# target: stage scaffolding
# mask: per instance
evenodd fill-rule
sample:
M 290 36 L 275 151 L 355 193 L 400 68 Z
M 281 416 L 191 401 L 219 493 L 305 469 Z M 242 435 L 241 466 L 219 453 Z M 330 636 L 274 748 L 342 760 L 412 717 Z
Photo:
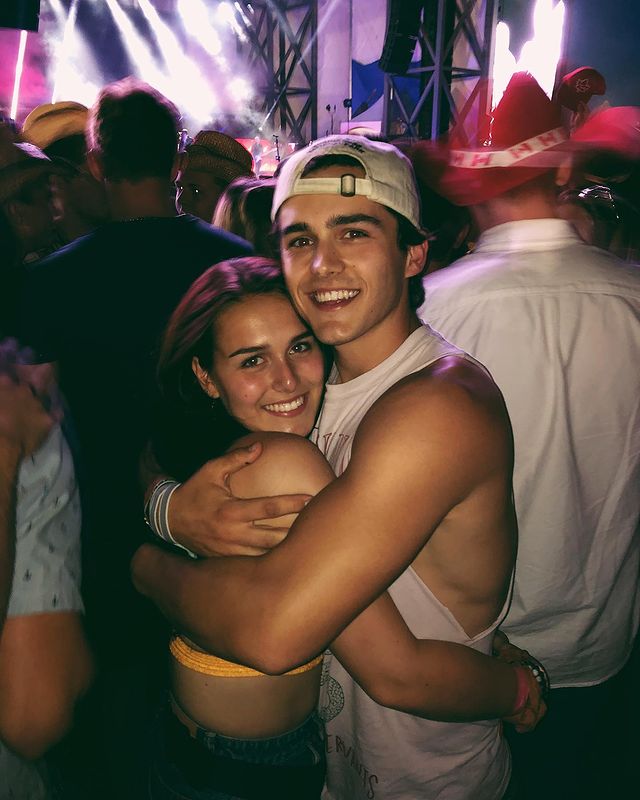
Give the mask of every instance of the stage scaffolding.
M 252 0 L 235 4 L 243 9 L 238 19 L 252 47 L 242 47 L 242 52 L 247 54 L 249 67 L 257 77 L 256 94 L 264 98 L 261 109 L 264 113 L 264 130 L 278 133 L 288 140 L 303 144 L 317 137 L 317 0 Z
M 465 118 L 467 131 L 472 118 L 479 126 L 488 108 L 487 81 L 491 71 L 498 6 L 497 0 L 425 0 L 423 7 L 417 45 L 420 49 L 420 61 L 412 63 L 405 76 L 386 75 L 385 79 L 383 129 L 387 136 L 407 136 L 434 139 L 447 131 L 451 123 L 457 121 L 461 115 Z M 413 92 L 407 91 L 407 78 L 414 83 Z

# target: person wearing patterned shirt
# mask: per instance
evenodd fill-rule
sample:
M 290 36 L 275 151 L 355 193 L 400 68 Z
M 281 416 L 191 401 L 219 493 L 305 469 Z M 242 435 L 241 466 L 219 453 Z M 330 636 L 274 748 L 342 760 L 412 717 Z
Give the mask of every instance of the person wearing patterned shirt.
M 49 779 L 44 754 L 71 726 L 75 704 L 88 687 L 92 672 L 92 661 L 82 626 L 83 603 L 80 594 L 80 506 L 72 458 L 60 425 L 47 413 L 30 386 L 6 374 L 6 363 L 0 377 L 0 756 L 0 800 L 45 800 L 50 797 Z

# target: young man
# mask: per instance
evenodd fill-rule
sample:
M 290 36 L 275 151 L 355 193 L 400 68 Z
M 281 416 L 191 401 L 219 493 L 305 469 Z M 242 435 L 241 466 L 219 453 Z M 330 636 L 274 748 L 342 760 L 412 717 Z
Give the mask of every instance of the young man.
M 515 549 L 515 528 L 510 483 L 512 460 L 510 429 L 499 392 L 483 368 L 418 321 L 414 310 L 422 301 L 420 278 L 428 249 L 419 228 L 419 206 L 411 165 L 394 147 L 347 135 L 318 141 L 288 159 L 278 179 L 273 211 L 280 237 L 284 271 L 293 302 L 321 340 L 334 347 L 335 362 L 315 438 L 339 477 L 306 507 L 281 545 L 259 559 L 226 558 L 189 562 L 145 545 L 132 563 L 136 585 L 206 649 L 269 673 L 281 673 L 317 654 L 387 587 L 413 633 L 420 638 L 454 641 L 489 654 L 493 632 L 506 607 Z M 486 712 L 487 686 L 473 683 L 472 672 L 452 675 L 447 697 L 428 697 L 430 678 L 388 709 L 370 699 L 335 660 L 329 658 L 322 705 L 327 719 L 329 768 L 327 798 L 500 798 L 506 792 L 510 761 L 497 722 L 456 723 L 431 721 L 479 718 Z M 179 518 L 191 498 L 189 482 L 174 492 Z M 504 708 L 505 715 L 515 696 L 515 683 L 502 685 Z M 437 682 L 445 668 L 434 650 L 432 677 Z M 203 489 L 207 469 L 191 479 Z M 477 694 L 476 714 L 469 711 Z

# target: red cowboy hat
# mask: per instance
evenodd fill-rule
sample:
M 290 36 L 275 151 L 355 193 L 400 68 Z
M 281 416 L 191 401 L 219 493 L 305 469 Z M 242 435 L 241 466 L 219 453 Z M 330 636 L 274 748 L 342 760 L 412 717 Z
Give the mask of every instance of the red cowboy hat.
M 608 108 L 594 114 L 569 137 L 561 123 L 561 105 L 549 99 L 532 76 L 527 73 L 516 73 L 512 77 L 500 102 L 493 112 L 489 127 L 489 137 L 483 145 L 471 148 L 456 146 L 459 137 L 455 130 L 445 143 L 419 142 L 411 148 L 410 155 L 418 178 L 456 205 L 474 205 L 491 199 L 564 163 L 567 154 L 573 152 L 585 154 L 604 153 L 632 160 L 640 158 L 640 109 L 633 107 Z
M 481 146 L 459 148 L 456 143 L 461 139 L 456 130 L 445 141 L 437 143 L 419 142 L 411 149 L 411 157 L 418 177 L 456 205 L 473 205 L 488 200 L 540 175 L 563 162 L 562 150 L 566 147 L 567 135 L 561 124 L 560 106 L 550 100 L 530 73 L 520 72 L 513 75 L 501 100 L 492 113 L 487 140 Z

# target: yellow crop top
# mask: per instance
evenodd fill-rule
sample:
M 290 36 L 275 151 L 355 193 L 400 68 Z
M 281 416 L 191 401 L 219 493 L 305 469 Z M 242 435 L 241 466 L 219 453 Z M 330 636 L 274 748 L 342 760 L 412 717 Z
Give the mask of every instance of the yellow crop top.
M 242 665 L 222 659 L 210 654 L 201 652 L 195 649 L 180 635 L 174 635 L 170 642 L 170 652 L 179 663 L 196 672 L 217 677 L 257 677 L 264 676 L 264 673 Z M 322 662 L 322 654 L 311 661 L 284 674 L 293 675 L 309 671 Z

